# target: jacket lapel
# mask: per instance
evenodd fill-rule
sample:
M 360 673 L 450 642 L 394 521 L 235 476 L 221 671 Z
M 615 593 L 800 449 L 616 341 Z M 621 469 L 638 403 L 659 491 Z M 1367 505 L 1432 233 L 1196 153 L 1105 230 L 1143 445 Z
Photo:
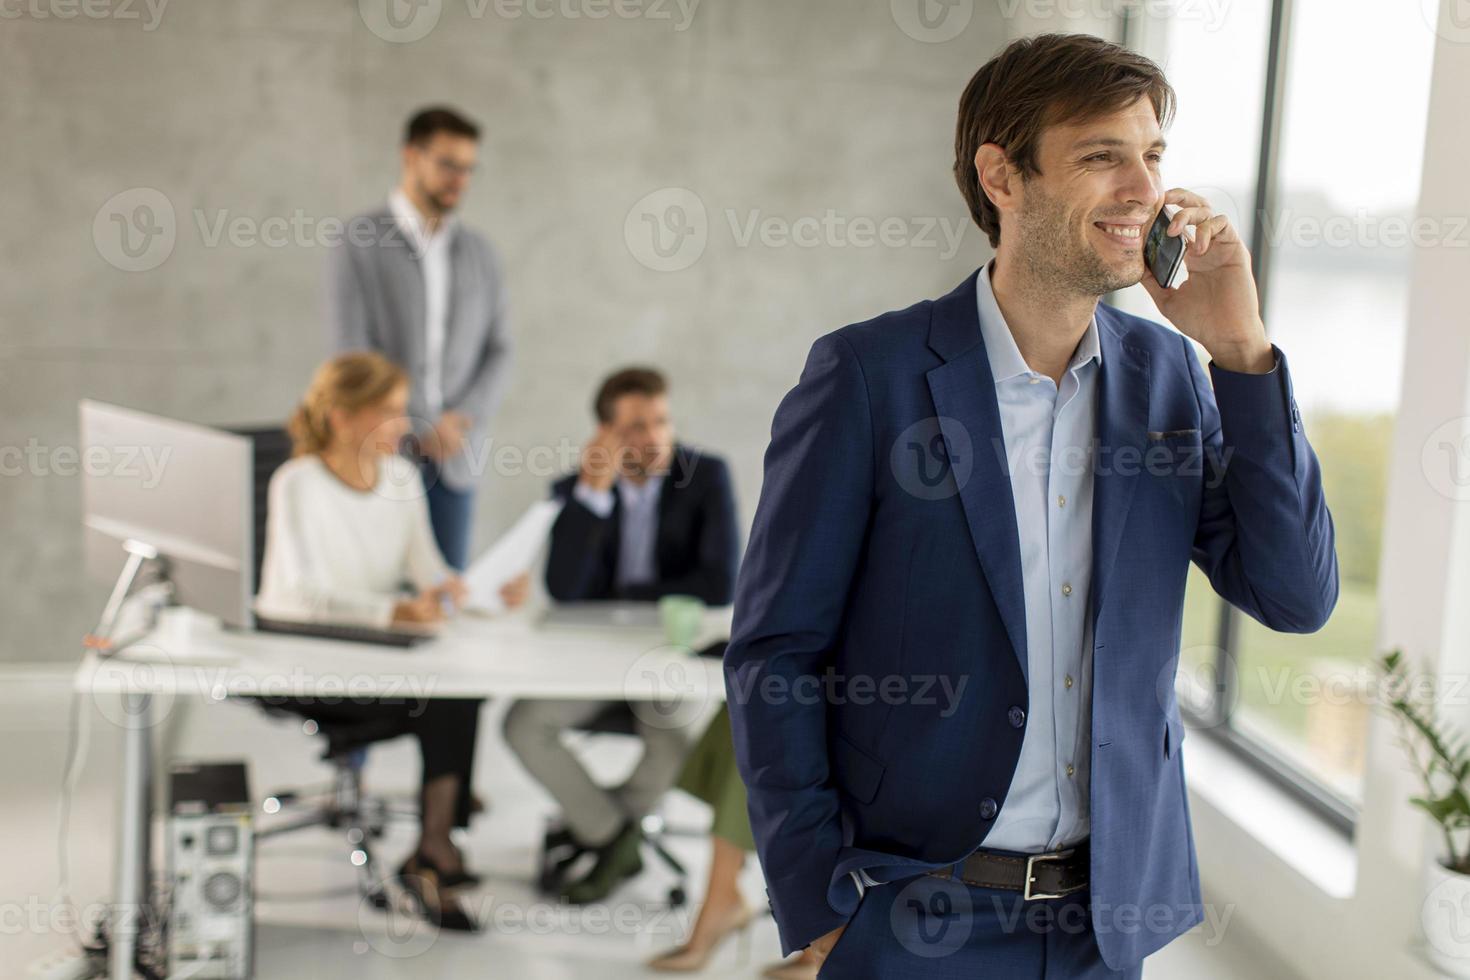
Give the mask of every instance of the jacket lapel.
M 1119 313 L 1100 303 L 1097 312 L 1102 358 L 1097 395 L 1097 440 L 1094 448 L 1093 559 L 1091 614 L 1094 626 L 1120 546 L 1122 531 L 1142 470 L 1149 416 L 1150 364 L 1149 351 L 1126 342 L 1127 332 Z
M 959 490 L 973 545 L 1021 669 L 1029 681 L 1022 570 L 1014 499 L 1006 461 L 999 407 L 993 378 L 978 322 L 975 274 L 933 306 L 928 345 L 946 362 L 926 374 L 937 417 L 952 421 L 970 436 L 974 458 L 970 474 Z M 956 453 L 945 439 L 952 458 Z

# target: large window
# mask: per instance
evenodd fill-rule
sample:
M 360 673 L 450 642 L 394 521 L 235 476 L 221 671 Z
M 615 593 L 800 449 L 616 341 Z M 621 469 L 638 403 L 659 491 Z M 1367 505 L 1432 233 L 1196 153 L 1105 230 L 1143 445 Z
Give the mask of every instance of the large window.
M 1305 426 L 1323 468 L 1324 487 L 1334 519 L 1341 580 L 1340 601 L 1328 626 L 1310 637 L 1275 634 L 1242 615 L 1234 646 L 1240 689 L 1233 725 L 1288 755 L 1338 797 L 1356 804 L 1361 795 L 1371 665 L 1377 637 L 1377 575 L 1391 432 L 1399 395 L 1414 236 L 1432 245 L 1435 227 L 1416 223 L 1434 38 L 1416 3 L 1376 7 L 1371 17 L 1350 15 L 1334 0 L 1291 0 L 1288 51 L 1282 94 L 1280 135 L 1275 157 L 1277 189 L 1264 245 L 1265 319 L 1271 336 L 1293 359 L 1293 383 Z M 1343 70 L 1346 65 L 1367 65 L 1373 70 Z
M 1130 25 L 1129 42 L 1165 65 L 1180 95 L 1180 115 L 1170 133 L 1164 173 L 1169 184 L 1201 189 L 1251 242 L 1268 334 L 1290 358 L 1295 394 L 1320 463 L 1336 536 L 1342 591 L 1334 616 L 1320 632 L 1306 636 L 1274 633 L 1223 602 L 1198 570 L 1191 568 L 1182 639 L 1179 693 L 1195 727 L 1209 730 L 1344 827 L 1350 827 L 1360 802 L 1371 668 L 1377 641 L 1377 575 L 1391 429 L 1398 400 L 1412 250 L 1463 230 L 1416 215 L 1434 37 L 1416 4 L 1377 6 L 1372 17 L 1354 16 L 1331 0 L 1237 0 L 1215 22 L 1188 15 Z M 1141 288 L 1118 297 L 1119 306 L 1155 312 Z

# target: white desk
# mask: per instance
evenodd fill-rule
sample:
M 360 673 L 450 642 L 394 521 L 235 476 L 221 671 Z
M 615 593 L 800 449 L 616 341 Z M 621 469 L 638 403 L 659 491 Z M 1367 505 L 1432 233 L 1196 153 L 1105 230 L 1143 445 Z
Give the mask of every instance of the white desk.
M 538 610 L 523 610 L 490 620 L 466 616 L 449 623 L 437 639 L 405 649 L 293 636 L 229 630 L 186 609 L 167 610 L 154 633 L 121 654 L 104 660 L 89 654 L 74 677 L 77 690 L 90 695 L 123 729 L 123 768 L 118 801 L 119 833 L 114 872 L 116 901 L 121 914 L 113 916 L 109 975 L 116 980 L 131 979 L 137 929 L 146 895 L 153 767 L 150 733 L 157 701 L 180 697 L 225 698 L 266 695 L 437 698 L 577 698 L 650 702 L 650 709 L 677 725 L 677 717 L 697 714 L 725 694 L 720 660 L 692 656 L 687 649 L 668 646 L 659 630 L 626 627 L 537 627 Z M 730 608 L 710 610 L 695 648 L 729 636 Z

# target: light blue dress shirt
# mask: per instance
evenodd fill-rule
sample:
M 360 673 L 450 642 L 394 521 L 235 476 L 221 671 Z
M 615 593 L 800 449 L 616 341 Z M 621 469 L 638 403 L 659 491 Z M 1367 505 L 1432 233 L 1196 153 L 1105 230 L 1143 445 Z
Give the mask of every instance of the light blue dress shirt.
M 640 486 L 620 476 L 615 483 L 622 505 L 619 533 L 619 547 L 615 579 L 618 587 L 651 582 L 657 580 L 656 547 L 658 524 L 658 507 L 665 474 L 650 475 Z M 611 490 L 595 490 L 578 480 L 573 489 L 573 496 L 603 520 L 612 514 L 614 503 Z
M 983 846 L 1025 852 L 1053 850 L 1079 842 L 1089 833 L 1091 618 L 1088 614 L 1092 560 L 1093 464 L 1097 384 L 1101 354 L 1096 317 L 1088 324 L 1058 388 L 1051 378 L 1032 370 L 1025 362 L 996 301 L 991 282 L 992 261 L 977 278 L 978 316 L 997 395 L 1019 533 L 1027 638 L 1028 700 L 1021 752 L 1007 797 Z

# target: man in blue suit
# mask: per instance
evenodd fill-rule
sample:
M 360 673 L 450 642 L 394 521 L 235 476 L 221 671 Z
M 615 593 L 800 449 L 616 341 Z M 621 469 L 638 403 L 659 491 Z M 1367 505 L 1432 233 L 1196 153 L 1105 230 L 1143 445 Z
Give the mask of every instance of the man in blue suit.
M 1016 41 L 977 72 L 960 100 L 954 172 L 974 218 L 995 247 L 995 259 L 947 295 L 822 336 L 774 418 L 761 498 L 739 580 L 726 672 L 736 746 L 771 902 L 786 952 L 811 946 L 826 977 L 1139 977 L 1142 959 L 1203 918 L 1179 745 L 1184 732 L 1174 691 L 1187 568 L 1192 559 L 1220 595 L 1272 630 L 1308 633 L 1327 621 L 1339 593 L 1333 527 L 1282 352 L 1266 339 L 1247 250 L 1228 220 L 1187 189 L 1166 190 L 1159 172 L 1174 93 L 1154 63 L 1094 37 L 1049 35 Z M 1164 203 L 1180 205 L 1169 234 L 1193 230 L 1183 286 L 1164 290 L 1145 269 L 1142 238 Z M 1141 281 L 1179 333 L 1098 303 L 1101 296 Z M 1210 354 L 1208 378 L 1187 337 Z

